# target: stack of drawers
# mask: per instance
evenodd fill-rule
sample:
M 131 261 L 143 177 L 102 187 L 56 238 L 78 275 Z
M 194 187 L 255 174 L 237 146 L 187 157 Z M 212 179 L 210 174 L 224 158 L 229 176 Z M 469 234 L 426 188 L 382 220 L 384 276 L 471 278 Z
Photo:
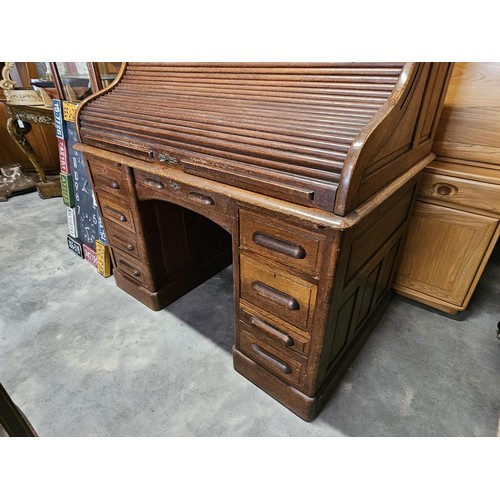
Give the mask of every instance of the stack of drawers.
M 324 239 L 323 235 L 276 220 L 274 226 L 272 218 L 266 218 L 249 210 L 240 210 L 239 220 L 240 278 L 239 311 L 236 343 L 235 348 L 259 365 L 297 389 L 304 391 L 307 375 L 307 367 L 319 282 L 319 272 Z
M 132 195 L 133 187 L 128 176 L 127 169 L 118 163 L 89 157 L 88 162 L 96 196 L 108 239 L 110 243 L 115 272 L 117 270 L 137 284 L 148 286 L 152 286 L 151 278 L 141 262 L 144 256 L 139 247 L 136 235 L 140 225 L 134 213 L 134 208 L 129 201 L 135 197 Z

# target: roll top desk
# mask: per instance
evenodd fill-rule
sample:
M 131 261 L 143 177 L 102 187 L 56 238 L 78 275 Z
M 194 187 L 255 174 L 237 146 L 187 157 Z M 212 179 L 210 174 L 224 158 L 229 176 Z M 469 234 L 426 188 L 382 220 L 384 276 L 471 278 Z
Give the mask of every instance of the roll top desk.
M 236 370 L 305 420 L 314 419 L 387 306 L 395 267 L 421 170 L 432 160 L 431 146 L 452 66 L 448 63 L 410 63 L 208 64 L 126 63 L 112 86 L 84 101 L 76 114 L 81 143 L 76 147 L 84 153 L 110 245 L 117 285 L 153 310 L 161 309 L 232 263 L 234 288 L 235 336 L 233 359 Z

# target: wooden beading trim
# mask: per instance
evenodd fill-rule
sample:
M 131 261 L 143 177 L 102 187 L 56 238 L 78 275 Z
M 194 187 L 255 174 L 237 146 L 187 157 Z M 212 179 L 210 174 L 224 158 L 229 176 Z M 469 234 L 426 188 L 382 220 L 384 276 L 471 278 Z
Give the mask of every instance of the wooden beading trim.
M 190 184 L 236 200 L 243 203 L 279 213 L 304 222 L 322 227 L 343 231 L 355 225 L 363 218 L 370 213 L 386 199 L 415 176 L 434 159 L 435 155 L 430 154 L 364 203 L 344 217 L 338 216 L 322 210 L 302 206 L 260 194 L 188 174 L 176 168 L 151 163 L 104 150 L 84 144 L 80 143 L 74 145 L 74 149 L 99 158 L 120 163 L 139 170 L 153 174 L 166 176 L 174 182 Z

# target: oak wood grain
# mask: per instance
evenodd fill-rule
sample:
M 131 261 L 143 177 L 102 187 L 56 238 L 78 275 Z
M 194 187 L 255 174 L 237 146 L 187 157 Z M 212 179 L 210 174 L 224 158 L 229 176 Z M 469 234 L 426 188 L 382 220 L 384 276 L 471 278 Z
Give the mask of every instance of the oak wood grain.
M 440 299 L 457 306 L 462 306 L 485 253 L 498 226 L 498 219 L 444 207 L 418 202 L 414 210 L 412 224 L 409 229 L 404 252 L 405 257 L 399 268 L 395 283 L 410 288 L 415 288 L 426 295 Z M 422 265 L 423 260 L 426 264 Z
M 339 63 L 249 64 L 243 63 L 213 64 L 127 63 L 113 88 L 83 103 L 77 116 L 80 137 L 88 144 L 149 161 L 168 154 L 181 169 L 195 175 L 234 185 L 258 193 L 270 193 L 275 197 L 303 205 L 316 207 L 344 216 L 427 155 L 451 66 L 447 63 Z M 411 143 L 417 130 L 419 141 Z M 362 182 L 365 176 L 370 176 L 369 182 Z
M 500 144 L 498 140 L 500 133 L 500 93 L 498 89 L 498 82 L 500 78 L 500 63 L 488 62 L 466 63 L 456 63 L 453 73 L 450 87 L 445 100 L 440 124 L 437 132 L 433 149 L 436 154 L 440 156 L 487 163 L 500 168 Z
M 491 253 L 498 239 L 498 223 L 500 219 L 500 157 L 499 153 L 500 93 L 498 85 L 500 63 L 456 63 L 432 149 L 440 156 L 426 167 L 418 196 L 421 201 L 411 222 L 405 249 L 402 256 L 394 287 L 398 293 L 451 314 L 455 314 L 466 309 Z
M 500 186 L 498 185 L 445 175 L 426 172 L 422 177 L 421 185 L 419 195 L 421 199 L 437 201 L 440 205 L 470 210 L 476 213 L 496 214 L 500 217 Z

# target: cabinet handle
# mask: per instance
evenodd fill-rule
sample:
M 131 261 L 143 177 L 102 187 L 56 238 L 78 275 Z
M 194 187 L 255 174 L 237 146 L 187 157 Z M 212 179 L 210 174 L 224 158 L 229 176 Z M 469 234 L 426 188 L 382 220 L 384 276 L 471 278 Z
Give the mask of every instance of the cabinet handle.
M 250 349 L 261 359 L 269 364 L 272 368 L 285 374 L 293 373 L 291 367 L 285 362 L 260 347 L 256 344 L 250 344 Z
M 112 180 L 111 187 L 113 189 L 118 190 L 120 189 L 120 185 L 115 179 L 113 182 Z
M 189 199 L 203 205 L 207 205 L 207 206 L 216 204 L 215 203 L 215 202 L 210 196 L 195 192 L 191 192 L 187 195 L 188 199 Z
M 458 190 L 455 186 L 447 184 L 439 183 L 433 185 L 433 188 L 436 193 L 441 196 L 448 196 L 457 192 Z
M 128 243 L 126 247 L 129 251 L 133 251 L 134 249 L 134 248 L 133 244 L 129 243 L 129 245 Z
M 252 237 L 252 241 L 258 245 L 271 250 L 296 259 L 304 259 L 306 256 L 306 251 L 302 246 L 291 243 L 260 232 L 255 232 Z
M 254 281 L 251 286 L 254 291 L 259 295 L 291 311 L 300 309 L 300 305 L 298 301 L 293 297 L 285 293 L 275 289 L 259 281 Z
M 147 178 L 146 177 L 145 181 L 147 185 L 156 189 L 165 189 L 165 187 L 164 183 L 155 179 Z
M 250 323 L 257 328 L 265 333 L 270 337 L 280 343 L 288 347 L 292 346 L 294 343 L 293 338 L 289 335 L 273 327 L 267 323 L 260 319 L 254 316 L 250 316 Z
M 122 222 L 126 222 L 127 220 L 126 216 L 122 213 L 119 216 L 119 220 Z

